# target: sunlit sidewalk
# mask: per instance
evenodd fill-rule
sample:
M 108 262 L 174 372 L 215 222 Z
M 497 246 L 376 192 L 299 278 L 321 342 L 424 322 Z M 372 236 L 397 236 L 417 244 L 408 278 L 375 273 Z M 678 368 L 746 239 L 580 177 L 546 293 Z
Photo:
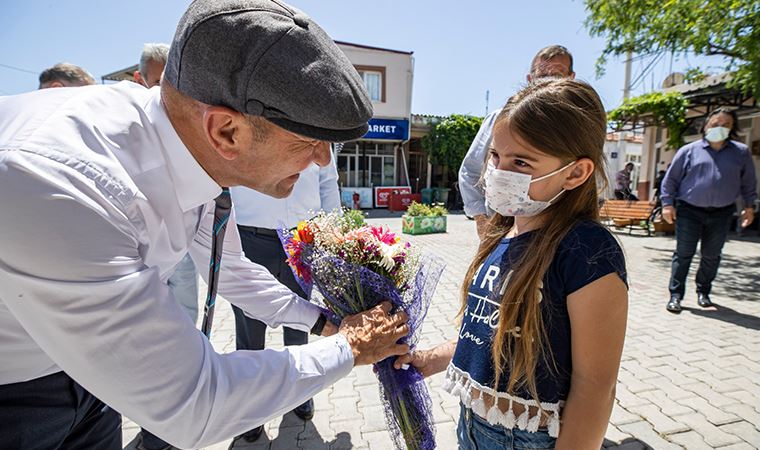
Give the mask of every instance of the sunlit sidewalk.
M 619 237 L 626 251 L 630 286 L 630 310 L 628 331 L 617 391 L 617 399 L 608 430 L 605 448 L 622 449 L 681 449 L 722 448 L 735 450 L 760 448 L 760 277 L 760 238 L 731 239 L 726 244 L 722 263 L 712 296 L 716 308 L 704 309 L 697 307 L 693 281 L 698 259 L 693 262 L 682 315 L 672 315 L 665 310 L 671 253 L 676 243 L 672 237 L 629 236 L 620 232 Z M 344 379 L 315 397 L 316 414 L 313 420 L 305 423 L 291 413 L 268 423 L 261 438 L 254 444 L 235 443 L 234 449 L 392 449 L 374 375 L 369 367 L 359 367 Z M 406 237 L 447 262 L 447 268 L 439 285 L 425 325 L 420 346 L 424 348 L 456 337 L 455 315 L 459 308 L 461 283 L 477 243 L 473 222 L 460 215 L 450 215 L 448 233 Z M 457 449 L 455 430 L 459 411 L 458 400 L 442 390 L 442 375 L 429 379 L 439 449 Z M 227 301 L 218 301 L 212 342 L 219 352 L 234 351 L 234 317 Z M 123 438 L 126 445 L 132 441 L 140 428 L 125 417 Z M 272 330 L 268 337 L 268 345 L 274 348 L 282 347 L 282 330 Z M 401 231 L 400 218 L 383 218 L 370 221 L 387 224 L 395 231 Z M 215 450 L 232 448 L 230 440 L 208 448 Z

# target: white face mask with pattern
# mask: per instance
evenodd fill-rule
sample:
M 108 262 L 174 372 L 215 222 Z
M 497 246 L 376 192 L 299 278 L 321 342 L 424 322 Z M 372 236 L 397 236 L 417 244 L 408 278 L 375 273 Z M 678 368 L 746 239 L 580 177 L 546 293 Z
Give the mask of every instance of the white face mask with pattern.
M 489 161 L 485 181 L 485 197 L 487 206 L 503 216 L 521 216 L 528 217 L 538 215 L 546 209 L 566 191 L 563 189 L 549 201 L 536 201 L 531 199 L 528 193 L 531 184 L 558 174 L 575 163 L 574 161 L 558 169 L 543 176 L 533 179 L 529 174 L 497 169 Z

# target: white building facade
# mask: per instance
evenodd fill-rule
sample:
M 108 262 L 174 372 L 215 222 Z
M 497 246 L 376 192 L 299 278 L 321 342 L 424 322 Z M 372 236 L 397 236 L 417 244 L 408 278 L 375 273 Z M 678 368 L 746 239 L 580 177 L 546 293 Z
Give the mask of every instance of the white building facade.
M 408 144 L 410 137 L 410 126 L 414 63 L 413 52 L 394 50 L 336 41 L 337 45 L 343 51 L 362 77 L 373 104 L 374 115 L 369 124 L 369 132 L 361 139 L 335 146 L 335 154 L 343 203 L 348 206 L 353 205 L 354 195 L 359 194 L 362 208 L 384 207 L 387 194 L 395 189 L 411 187 L 408 164 Z

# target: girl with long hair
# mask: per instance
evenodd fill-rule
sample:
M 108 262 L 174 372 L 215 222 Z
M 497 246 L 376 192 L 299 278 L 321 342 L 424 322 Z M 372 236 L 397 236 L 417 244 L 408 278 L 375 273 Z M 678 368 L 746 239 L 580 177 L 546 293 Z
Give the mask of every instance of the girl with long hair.
M 614 401 L 616 381 L 623 347 L 627 315 L 627 287 L 624 255 L 614 236 L 599 223 L 599 193 L 605 185 L 603 148 L 606 134 L 606 114 L 597 93 L 585 82 L 563 80 L 541 80 L 526 87 L 510 99 L 495 123 L 488 168 L 484 175 L 486 202 L 495 213 L 490 222 L 488 232 L 464 278 L 459 339 L 428 350 L 417 350 L 396 360 L 396 367 L 411 363 L 426 376 L 446 370 L 445 389 L 461 399 L 461 413 L 457 432 L 460 449 L 493 449 L 552 448 L 577 450 L 600 449 Z

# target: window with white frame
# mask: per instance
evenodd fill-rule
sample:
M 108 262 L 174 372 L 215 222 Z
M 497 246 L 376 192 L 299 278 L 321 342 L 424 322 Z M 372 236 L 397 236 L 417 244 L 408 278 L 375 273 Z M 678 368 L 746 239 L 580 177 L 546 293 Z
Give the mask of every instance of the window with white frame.
M 365 66 L 355 66 L 358 72 L 362 78 L 371 100 L 374 102 L 385 102 L 385 67 Z

